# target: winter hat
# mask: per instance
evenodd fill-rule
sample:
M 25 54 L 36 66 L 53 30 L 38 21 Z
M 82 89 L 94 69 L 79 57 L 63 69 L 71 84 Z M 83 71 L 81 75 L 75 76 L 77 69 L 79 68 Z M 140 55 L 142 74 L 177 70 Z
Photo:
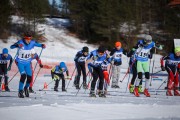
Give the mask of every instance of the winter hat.
M 82 48 L 82 52 L 89 52 L 89 48 L 86 46 Z
M 24 33 L 24 39 L 27 40 L 31 40 L 32 38 L 32 33 L 28 31 Z
M 102 53 L 104 53 L 106 49 L 102 46 L 100 46 L 97 50 L 97 52 Z
M 4 54 L 8 54 L 8 49 L 7 48 L 3 48 L 2 53 Z
M 121 42 L 116 42 L 115 45 L 115 47 L 121 47 L 122 43 L 121 45 Z
M 60 66 L 59 64 L 60 68 L 63 68 L 67 69 L 66 64 L 64 62 L 60 62 Z
M 180 52 L 180 47 L 176 47 L 174 50 L 175 53 Z

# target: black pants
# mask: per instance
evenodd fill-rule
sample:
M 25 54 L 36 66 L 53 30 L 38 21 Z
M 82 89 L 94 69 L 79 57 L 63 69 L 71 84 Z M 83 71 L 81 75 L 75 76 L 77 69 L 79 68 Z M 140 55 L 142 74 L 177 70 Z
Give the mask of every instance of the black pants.
M 93 68 L 93 71 L 92 76 L 93 74 L 93 79 L 91 83 L 91 91 L 94 91 L 95 89 L 97 79 L 99 78 L 99 90 L 103 90 L 104 81 L 104 77 L 103 72 L 101 68 Z
M 85 63 L 78 63 L 76 62 L 77 73 L 75 81 L 76 86 L 77 85 L 79 85 L 81 73 L 82 70 L 83 78 L 83 83 L 86 83 L 86 70 Z
M 132 73 L 133 75 L 131 81 L 131 85 L 134 85 L 134 83 L 137 77 L 137 62 L 133 62 L 135 63 L 133 64 L 131 70 L 132 68 Z M 142 80 L 141 78 L 140 85 L 142 85 Z
M 65 81 L 64 74 L 59 74 L 51 72 L 52 80 L 54 78 L 54 74 L 55 75 L 59 76 L 59 80 L 56 80 L 55 83 L 55 88 L 58 88 L 60 79 L 62 79 L 62 89 L 65 89 Z
M 0 84 L 2 82 L 2 78 L 4 75 L 5 81 L 4 79 L 5 83 L 5 86 L 8 86 L 8 81 L 7 68 L 7 64 L 0 64 Z

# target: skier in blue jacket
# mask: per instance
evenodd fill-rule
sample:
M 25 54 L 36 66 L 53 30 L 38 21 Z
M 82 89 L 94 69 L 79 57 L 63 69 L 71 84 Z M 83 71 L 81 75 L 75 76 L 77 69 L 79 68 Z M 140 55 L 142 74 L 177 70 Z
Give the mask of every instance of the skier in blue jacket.
M 14 44 L 10 47 L 11 49 L 18 48 L 18 52 L 17 56 L 18 55 L 15 60 L 15 61 L 17 64 L 19 71 L 21 75 L 19 85 L 19 90 L 18 97 L 20 98 L 24 98 L 23 92 L 24 94 L 25 92 L 25 96 L 28 97 L 29 97 L 29 91 L 28 89 L 30 85 L 31 79 L 32 81 L 32 77 L 31 60 L 32 62 L 31 53 L 31 49 L 34 49 L 34 47 L 40 47 L 44 48 L 46 47 L 45 44 L 41 44 L 32 39 L 32 35 L 31 32 L 27 32 L 24 34 L 24 38 L 20 40 Z M 27 77 L 27 80 L 25 85 L 24 87 L 24 83 L 26 79 Z

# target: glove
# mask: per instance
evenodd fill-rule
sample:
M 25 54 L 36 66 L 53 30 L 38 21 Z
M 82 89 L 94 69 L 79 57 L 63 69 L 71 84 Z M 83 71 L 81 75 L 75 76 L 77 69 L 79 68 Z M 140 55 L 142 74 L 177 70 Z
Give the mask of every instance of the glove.
M 53 79 L 54 81 L 59 80 L 59 76 L 58 75 L 54 75 Z
M 23 46 L 23 44 L 18 44 L 19 48 L 22 48 Z
M 7 71 L 10 71 L 11 70 L 11 66 L 10 65 L 7 69 Z
M 43 68 L 43 65 L 41 64 L 39 64 L 40 68 Z
M 161 70 L 164 71 L 165 71 L 165 67 L 163 66 L 161 66 Z
M 42 48 L 46 48 L 46 45 L 44 44 L 42 44 Z

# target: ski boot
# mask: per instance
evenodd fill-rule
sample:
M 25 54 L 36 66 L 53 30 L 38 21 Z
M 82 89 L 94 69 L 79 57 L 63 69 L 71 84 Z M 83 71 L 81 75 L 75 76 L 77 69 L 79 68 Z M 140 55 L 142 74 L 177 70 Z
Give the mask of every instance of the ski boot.
M 106 96 L 103 91 L 100 90 L 98 94 L 100 98 L 101 97 L 106 97 Z
M 18 94 L 19 99 L 20 98 L 24 98 L 23 91 L 24 90 L 20 90 Z
M 89 97 L 96 97 L 96 96 L 94 91 L 90 91 Z
M 139 93 L 143 93 L 142 86 L 143 85 L 139 85 L 138 90 Z
M 6 92 L 10 92 L 10 90 L 8 86 L 5 86 L 5 90 Z
M 54 87 L 54 91 L 58 92 L 58 87 Z
M 144 90 L 144 94 L 146 97 L 150 97 L 150 92 L 149 94 L 148 89 L 145 88 Z
M 76 84 L 76 89 L 79 90 L 80 89 L 79 84 Z
M 67 92 L 67 91 L 63 86 L 62 91 L 63 92 Z
M 166 93 L 166 96 L 173 96 L 173 95 L 170 89 L 168 89 Z
M 33 87 L 29 87 L 29 93 L 34 93 L 33 89 L 31 88 Z
M 174 96 L 180 96 L 180 94 L 177 87 L 176 89 L 175 87 L 174 92 Z
M 135 87 L 134 90 L 134 94 L 137 98 L 138 97 L 140 96 L 138 92 L 138 87 Z
M 25 87 L 24 90 L 26 98 L 27 97 L 29 97 L 29 92 L 28 88 Z
M 134 85 L 130 85 L 129 92 L 132 93 L 133 93 L 134 89 Z
M 88 89 L 88 87 L 86 83 L 83 83 L 83 89 Z

